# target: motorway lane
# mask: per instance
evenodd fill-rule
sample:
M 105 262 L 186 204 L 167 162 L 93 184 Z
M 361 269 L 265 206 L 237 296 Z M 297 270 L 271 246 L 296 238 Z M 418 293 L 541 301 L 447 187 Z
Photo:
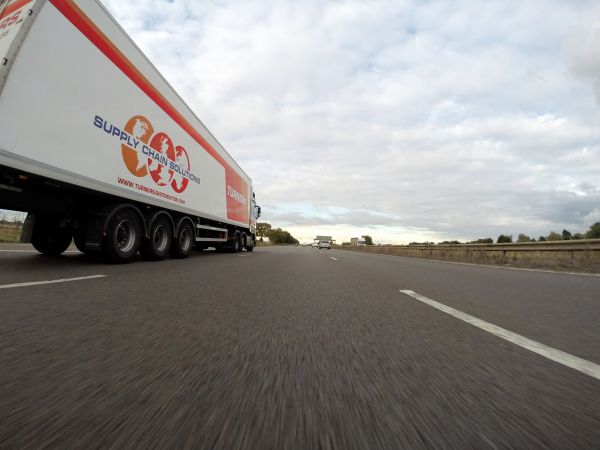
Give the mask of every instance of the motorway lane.
M 59 278 L 83 276 L 91 273 L 106 270 L 107 266 L 99 261 L 87 258 L 76 250 L 74 246 L 69 248 L 67 253 L 62 257 L 50 259 L 34 250 L 30 244 L 12 244 L 0 243 L 0 285 L 15 283 L 37 281 Z
M 343 251 L 334 251 L 331 255 L 343 259 L 348 268 L 369 278 L 372 282 L 386 283 L 390 290 L 399 285 L 398 289 L 409 289 L 476 317 L 556 348 L 600 364 L 600 337 L 598 333 L 600 322 L 600 277 L 524 270 L 510 270 L 491 267 L 458 264 Z
M 0 290 L 0 448 L 52 446 L 80 447 L 319 448 L 593 448 L 600 440 L 600 382 L 499 339 L 399 293 L 398 289 L 410 289 L 523 335 L 597 362 L 600 279 L 472 267 L 308 248 L 262 248 L 251 254 L 195 253 L 189 260 L 109 266 L 73 253 L 53 261 L 34 254 L 0 254 L 2 283 L 103 273 L 107 278 L 52 285 Z

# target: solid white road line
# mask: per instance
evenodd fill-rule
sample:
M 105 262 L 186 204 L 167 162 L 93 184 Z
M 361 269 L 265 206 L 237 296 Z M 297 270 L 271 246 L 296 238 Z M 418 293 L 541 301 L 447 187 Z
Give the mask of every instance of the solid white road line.
M 338 261 L 338 259 L 334 257 L 330 256 L 331 259 L 337 261 Z
M 600 380 L 600 365 L 583 359 L 522 336 L 467 314 L 421 295 L 410 290 L 401 290 L 399 291 L 414 298 L 445 313 L 461 320 L 503 339 L 558 363 Z
M 71 278 L 52 280 L 41 281 L 10 284 L 4 285 L 0 285 L 0 289 L 5 289 L 25 287 L 41 285 L 61 283 L 78 281 L 85 280 L 101 278 L 106 277 L 106 275 L 90 275 L 92 276 L 87 276 Z

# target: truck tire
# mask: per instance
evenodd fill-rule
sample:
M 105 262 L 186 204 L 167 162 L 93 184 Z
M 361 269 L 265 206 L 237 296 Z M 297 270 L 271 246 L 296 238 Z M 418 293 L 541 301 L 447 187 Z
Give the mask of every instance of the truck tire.
M 45 255 L 53 256 L 57 256 L 63 253 L 68 247 L 72 240 L 72 231 L 62 218 L 48 215 L 41 215 L 36 217 L 31 242 L 34 248 L 39 252 Z
M 149 231 L 149 237 L 143 239 L 140 249 L 140 253 L 143 258 L 149 260 L 156 261 L 164 259 L 169 255 L 171 248 L 173 234 L 169 220 L 164 215 L 160 215 L 151 225 Z
M 171 247 L 171 257 L 178 259 L 183 259 L 187 257 L 190 253 L 193 247 L 195 242 L 193 229 L 189 223 L 182 224 L 177 237 L 173 241 Z
M 87 225 L 86 222 L 80 220 L 76 227 L 73 231 L 73 242 L 78 250 L 82 253 L 88 255 L 98 254 L 98 249 L 94 250 L 87 247 L 86 236 L 86 229 Z
M 237 253 L 241 251 L 242 249 L 242 243 L 241 239 L 242 239 L 240 231 L 236 231 L 234 235 L 234 239 L 231 245 L 231 250 L 233 253 Z
M 107 232 L 102 245 L 102 252 L 104 256 L 108 261 L 116 263 L 128 263 L 134 258 L 140 248 L 142 237 L 142 226 L 140 218 L 136 212 L 130 208 L 123 208 L 115 213 L 111 218 L 106 230 Z
M 253 236 L 250 236 L 248 240 L 247 239 L 246 251 L 251 252 L 253 252 L 255 245 L 255 241 Z

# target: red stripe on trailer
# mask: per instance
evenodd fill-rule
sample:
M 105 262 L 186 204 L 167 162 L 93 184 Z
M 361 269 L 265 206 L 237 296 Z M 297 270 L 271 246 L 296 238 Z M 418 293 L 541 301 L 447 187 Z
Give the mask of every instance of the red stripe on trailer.
M 18 0 L 14 2 L 7 5 L 5 9 L 1 12 L 0 16 L 0 20 L 11 14 L 13 12 L 32 2 L 34 0 Z
M 212 146 L 177 110 L 112 42 L 72 0 L 50 0 L 50 3 L 111 61 L 135 84 L 151 99 L 193 139 L 218 162 L 224 167 L 226 174 L 226 193 L 228 219 L 244 222 L 248 222 L 247 210 L 234 203 L 236 201 L 227 193 L 227 185 L 233 185 L 242 190 L 241 194 L 249 201 L 247 184 L 242 178 Z
M 220 155 L 167 100 L 150 82 L 85 14 L 73 1 L 65 0 L 51 0 L 52 4 L 77 28 L 132 81 L 145 93 L 166 113 L 176 122 L 225 168 L 229 165 Z

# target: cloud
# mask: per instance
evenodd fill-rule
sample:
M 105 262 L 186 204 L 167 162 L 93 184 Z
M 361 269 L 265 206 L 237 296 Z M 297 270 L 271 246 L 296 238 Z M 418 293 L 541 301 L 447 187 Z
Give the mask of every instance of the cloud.
M 596 9 L 591 16 L 582 17 L 581 21 L 571 29 L 569 34 L 565 37 L 563 48 L 573 74 L 583 80 L 590 83 L 593 87 L 598 102 L 600 102 L 600 8 L 596 7 Z
M 547 0 L 527 2 L 472 2 L 351 1 L 211 2 L 140 0 L 121 2 L 109 0 L 107 6 L 133 38 L 252 178 L 265 219 L 306 235 L 339 233 L 345 240 L 371 229 L 376 240 L 402 242 L 426 239 L 468 239 L 503 233 L 547 234 L 548 230 L 571 227 L 573 232 L 584 230 L 599 201 L 600 146 L 599 111 L 592 94 L 600 79 L 599 35 L 600 11 L 593 2 L 566 3 Z
M 583 223 L 590 226 L 595 223 L 600 222 L 600 208 L 594 208 L 592 211 L 583 218 Z

